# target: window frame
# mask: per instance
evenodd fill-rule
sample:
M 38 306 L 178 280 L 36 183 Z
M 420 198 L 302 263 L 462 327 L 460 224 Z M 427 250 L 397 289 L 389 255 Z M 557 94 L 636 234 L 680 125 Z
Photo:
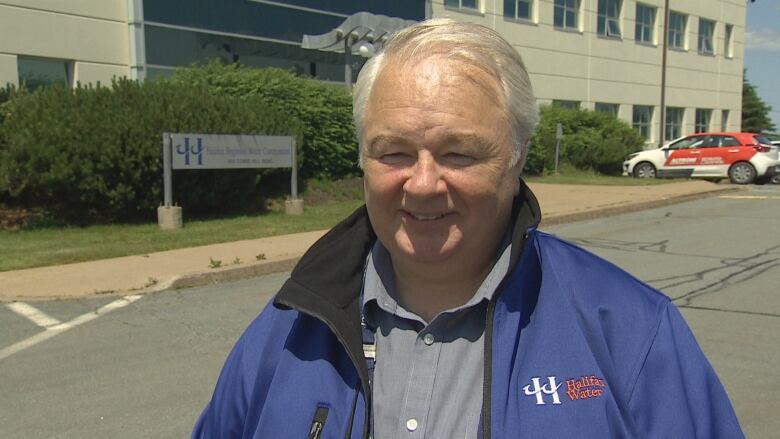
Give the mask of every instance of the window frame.
M 536 0 L 504 0 L 504 18 L 510 20 L 526 22 L 535 22 L 535 4 Z M 518 16 L 520 9 L 519 7 L 521 3 L 523 4 L 527 4 L 528 12 L 528 17 Z M 507 15 L 507 5 L 514 4 L 513 9 L 514 15 Z
M 579 110 L 581 109 L 581 101 L 557 99 L 553 99 L 551 105 L 556 108 L 561 108 Z
M 581 0 L 554 0 L 553 5 L 553 27 L 556 29 L 571 31 L 580 31 L 580 19 Z M 560 25 L 556 23 L 556 11 L 562 11 L 562 24 Z M 568 24 L 567 18 L 567 12 L 573 13 L 573 25 Z M 572 7 L 568 5 L 569 1 L 574 1 L 574 6 Z
M 722 109 L 724 110 L 721 110 L 721 131 L 724 132 L 728 131 L 728 123 L 730 115 L 730 110 L 726 109 Z
M 670 10 L 669 13 L 669 23 L 667 35 L 666 34 L 668 48 L 676 50 L 687 50 L 687 38 L 688 16 L 689 15 Z M 674 17 L 680 18 L 682 26 L 680 30 L 674 27 Z M 673 44 L 673 35 L 679 38 L 679 44 Z
M 672 140 L 681 136 L 685 113 L 685 107 L 675 107 L 667 106 L 665 111 L 664 128 L 665 139 Z M 674 121 L 669 112 L 673 112 L 680 115 Z
M 463 5 L 464 0 L 443 0 L 443 3 L 446 8 L 456 9 L 465 11 L 476 12 L 478 13 L 481 12 L 481 7 L 480 0 L 474 0 L 475 4 L 475 7 L 467 6 Z M 450 2 L 456 1 L 458 5 L 446 4 Z
M 75 64 L 73 60 L 58 58 L 18 55 L 17 58 L 17 80 L 20 87 L 23 86 L 29 91 L 33 91 L 39 87 L 50 86 L 54 84 L 60 84 L 68 88 L 72 88 L 76 85 L 75 76 Z M 34 71 L 29 68 L 36 65 L 39 67 L 45 66 L 45 70 L 49 70 L 49 73 L 42 70 Z M 53 77 L 49 75 L 56 70 L 60 71 Z
M 712 109 L 700 108 L 696 108 L 695 114 L 694 133 L 709 132 L 710 130 L 712 118 Z M 706 116 L 706 121 L 704 120 L 704 116 Z
M 594 107 L 594 111 L 596 112 L 608 114 L 616 118 L 617 118 L 620 110 L 620 104 L 616 103 L 596 102 Z
M 633 105 L 632 112 L 632 127 L 648 142 L 652 141 L 652 123 L 654 110 L 654 106 L 644 105 Z M 646 115 L 648 120 L 638 120 L 638 116 L 645 116 Z M 647 111 L 641 113 L 637 110 Z
M 716 21 L 700 17 L 699 18 L 699 22 L 697 42 L 697 50 L 700 55 L 714 56 L 716 54 L 714 37 L 717 24 Z M 703 25 L 712 25 L 709 29 L 709 35 L 705 35 L 703 31 Z M 706 47 L 708 43 L 709 47 Z
M 597 34 L 602 37 L 611 38 L 622 39 L 621 15 L 623 3 L 622 0 L 598 0 L 597 7 Z M 612 29 L 612 24 L 616 29 L 614 32 Z M 602 13 L 602 5 L 604 10 Z
M 641 44 L 653 45 L 657 44 L 655 37 L 656 35 L 655 31 L 657 12 L 658 8 L 653 6 L 638 2 L 636 4 L 635 27 L 635 36 L 634 34 L 635 41 Z M 640 14 L 640 8 L 646 9 L 644 10 L 650 13 L 650 23 L 640 22 L 639 18 Z M 648 39 L 642 38 L 641 37 L 643 29 L 649 34 Z

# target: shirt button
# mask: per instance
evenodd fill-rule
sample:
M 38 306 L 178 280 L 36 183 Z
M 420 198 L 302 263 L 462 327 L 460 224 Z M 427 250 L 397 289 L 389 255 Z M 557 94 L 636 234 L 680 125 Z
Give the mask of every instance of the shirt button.
M 426 333 L 423 338 L 424 343 L 427 345 L 432 345 L 434 342 L 434 336 L 430 333 Z
M 406 422 L 406 426 L 409 431 L 414 431 L 416 430 L 418 426 L 418 422 L 416 419 L 412 418 Z

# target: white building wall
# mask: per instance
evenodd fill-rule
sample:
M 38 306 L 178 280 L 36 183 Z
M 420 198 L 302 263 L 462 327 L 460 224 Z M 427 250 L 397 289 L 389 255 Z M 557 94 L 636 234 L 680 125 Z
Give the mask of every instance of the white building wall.
M 7 83 L 18 84 L 17 56 L 28 56 L 68 61 L 72 63 L 73 82 L 92 83 L 99 81 L 105 84 L 110 83 L 112 77 L 129 76 L 129 46 L 128 39 L 127 6 L 125 1 L 113 0 L 0 0 L 0 87 Z
M 554 0 L 535 0 L 533 4 L 534 13 L 531 22 L 504 18 L 504 0 L 480 0 L 477 11 L 444 6 L 444 0 L 430 0 L 431 17 L 448 17 L 458 20 L 477 22 L 497 30 L 521 53 L 528 69 L 539 103 L 546 104 L 556 100 L 580 101 L 583 109 L 594 109 L 596 102 L 620 104 L 618 117 L 631 123 L 633 105 L 646 105 L 654 107 L 653 122 L 648 145 L 657 144 L 659 136 L 663 31 L 663 0 L 642 0 L 643 4 L 656 8 L 653 45 L 634 41 L 637 0 L 622 0 L 620 19 L 622 38 L 607 38 L 597 34 L 597 14 L 598 0 L 581 0 L 579 28 L 573 32 L 553 27 Z M 694 132 L 695 108 L 712 109 L 710 130 L 720 130 L 722 110 L 730 110 L 729 130 L 740 130 L 746 8 L 744 0 L 672 0 L 672 10 L 688 15 L 686 38 L 687 50 L 668 50 L 666 106 L 685 108 L 682 134 Z M 700 55 L 697 50 L 699 17 L 715 21 L 714 56 Z M 733 57 L 725 57 L 725 24 L 733 25 Z

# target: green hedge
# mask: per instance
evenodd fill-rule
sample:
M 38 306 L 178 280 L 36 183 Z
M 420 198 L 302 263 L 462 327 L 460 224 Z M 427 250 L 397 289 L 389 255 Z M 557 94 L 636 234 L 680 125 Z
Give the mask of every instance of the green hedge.
M 307 79 L 279 69 L 252 69 L 217 63 L 179 70 L 173 78 L 139 82 L 118 79 L 109 87 L 78 87 L 72 90 L 59 86 L 43 87 L 31 93 L 18 93 L 8 87 L 0 96 L 0 128 L 0 200 L 29 207 L 42 207 L 69 223 L 152 219 L 162 196 L 161 132 L 184 132 L 290 134 L 298 137 L 301 179 L 335 180 L 360 175 L 357 164 L 357 148 L 351 116 L 351 96 L 344 87 Z M 541 122 L 528 157 L 526 172 L 536 175 L 554 169 L 555 123 L 563 122 L 562 162 L 608 174 L 618 174 L 625 155 L 640 149 L 644 141 L 629 125 L 605 114 L 543 106 Z M 187 209 L 188 215 L 241 209 L 261 203 L 263 195 L 277 196 L 288 189 L 289 170 L 175 171 L 174 176 L 174 198 Z
M 302 121 L 303 143 L 299 149 L 301 164 L 301 178 L 314 178 L 330 180 L 350 177 L 362 174 L 357 166 L 358 148 L 353 126 L 351 94 L 341 85 L 329 84 L 295 75 L 289 72 L 275 68 L 257 69 L 242 67 L 236 64 L 226 65 L 214 62 L 202 67 L 194 67 L 178 70 L 172 80 L 179 83 L 201 85 L 217 96 L 233 96 L 245 99 L 261 99 L 271 108 L 287 116 Z
M 541 116 L 540 123 L 531 141 L 531 146 L 526 163 L 525 172 L 536 175 L 555 170 L 556 123 L 563 124 L 563 136 L 561 143 L 560 162 L 570 164 L 579 169 L 596 171 L 608 175 L 619 175 L 622 171 L 622 163 L 626 156 L 643 148 L 644 140 L 629 124 L 608 114 L 584 110 L 574 110 L 543 105 L 540 109 Z
M 30 207 L 41 207 L 68 223 L 152 219 L 162 198 L 161 132 L 186 132 L 292 134 L 300 137 L 300 123 L 268 107 L 263 100 L 214 95 L 202 86 L 183 82 L 149 81 L 141 84 L 130 80 L 117 80 L 109 87 L 79 87 L 71 90 L 60 86 L 43 87 L 32 93 L 19 96 L 3 104 L 0 127 L 0 191 L 14 203 Z M 280 180 L 280 170 L 204 171 L 174 172 L 174 198 L 191 213 L 202 211 L 223 211 L 258 202 L 260 179 Z

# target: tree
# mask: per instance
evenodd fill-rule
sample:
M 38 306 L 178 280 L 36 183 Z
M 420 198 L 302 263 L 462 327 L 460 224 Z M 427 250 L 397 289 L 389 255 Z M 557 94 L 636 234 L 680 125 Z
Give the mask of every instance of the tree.
M 765 103 L 759 96 L 755 87 L 747 80 L 746 71 L 743 76 L 742 111 L 742 131 L 749 132 L 771 132 L 777 129 L 769 117 L 772 107 Z

